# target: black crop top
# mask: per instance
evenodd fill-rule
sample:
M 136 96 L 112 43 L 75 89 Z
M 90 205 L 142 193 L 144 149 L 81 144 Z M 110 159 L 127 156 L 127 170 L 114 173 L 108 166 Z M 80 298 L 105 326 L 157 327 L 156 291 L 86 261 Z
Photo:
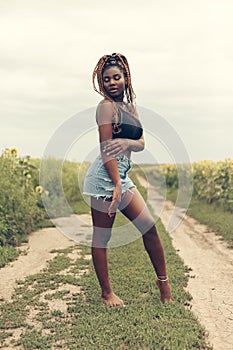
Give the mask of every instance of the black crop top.
M 125 111 L 122 107 L 118 105 L 118 111 L 119 121 L 120 123 L 118 128 L 118 133 L 114 132 L 114 123 L 112 123 L 113 129 L 112 137 L 115 138 L 123 138 L 136 139 L 134 140 L 141 138 L 141 137 L 143 133 L 143 129 L 140 121 L 134 116 L 129 112 Z

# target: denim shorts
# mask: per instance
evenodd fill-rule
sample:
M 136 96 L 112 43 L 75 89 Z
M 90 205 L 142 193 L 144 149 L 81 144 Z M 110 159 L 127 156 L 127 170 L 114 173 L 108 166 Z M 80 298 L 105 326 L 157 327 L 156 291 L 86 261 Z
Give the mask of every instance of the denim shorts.
M 88 170 L 85 177 L 83 189 L 83 194 L 92 196 L 97 197 L 111 198 L 113 194 L 114 184 L 106 169 L 100 154 L 91 165 Z M 118 169 L 121 181 L 122 187 L 122 194 L 131 188 L 136 187 L 132 180 L 128 177 L 128 173 L 132 167 L 132 161 L 122 154 L 116 157 L 118 165 Z

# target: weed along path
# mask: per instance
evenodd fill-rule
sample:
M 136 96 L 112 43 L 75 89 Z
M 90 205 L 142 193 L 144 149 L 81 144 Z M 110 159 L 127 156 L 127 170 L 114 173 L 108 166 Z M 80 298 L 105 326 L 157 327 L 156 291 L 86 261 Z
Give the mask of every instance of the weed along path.
M 208 341 L 213 345 L 214 350 L 231 350 L 233 347 L 233 268 L 233 250 L 227 248 L 226 244 L 213 232 L 211 232 L 207 226 L 201 224 L 192 218 L 185 216 L 181 223 L 171 232 L 170 232 L 174 246 L 186 265 L 191 269 L 190 276 L 187 288 L 193 298 L 191 302 L 192 310 L 209 333 L 209 337 Z M 166 229 L 168 226 L 171 215 L 174 210 L 174 204 L 169 201 L 165 201 L 157 192 L 155 187 L 151 185 L 143 178 L 139 177 L 140 184 L 148 190 L 148 202 L 160 218 Z M 180 212 L 178 209 L 175 215 L 178 223 L 180 219 Z M 160 214 L 162 204 L 164 208 Z
M 85 219 L 75 220 L 75 216 L 71 217 L 67 220 L 66 218 L 58 218 L 56 224 L 58 228 L 46 228 L 34 232 L 29 235 L 29 242 L 23 245 L 19 249 L 23 252 L 17 259 L 3 268 L 0 269 L 0 301 L 10 300 L 15 287 L 16 287 L 16 281 L 37 273 L 43 270 L 47 265 L 48 261 L 53 259 L 58 254 L 54 250 L 67 248 L 78 244 L 71 238 L 75 238 L 75 232 L 77 231 L 81 234 L 87 230 L 85 225 L 81 225 L 77 228 L 77 223 L 82 224 L 83 220 L 91 222 L 90 215 L 85 214 L 78 217 Z M 64 227 L 67 233 L 67 237 L 58 229 Z M 73 225 L 73 233 L 69 234 L 69 230 Z
M 10 300 L 12 294 L 16 285 L 16 281 L 24 278 L 30 275 L 37 273 L 46 267 L 48 260 L 55 258 L 56 253 L 51 253 L 52 250 L 57 249 L 61 249 L 66 248 L 75 244 L 76 243 L 67 238 L 60 232 L 55 228 L 45 228 L 34 232 L 30 234 L 28 243 L 19 248 L 22 252 L 18 259 L 10 263 L 6 266 L 0 269 L 0 300 Z

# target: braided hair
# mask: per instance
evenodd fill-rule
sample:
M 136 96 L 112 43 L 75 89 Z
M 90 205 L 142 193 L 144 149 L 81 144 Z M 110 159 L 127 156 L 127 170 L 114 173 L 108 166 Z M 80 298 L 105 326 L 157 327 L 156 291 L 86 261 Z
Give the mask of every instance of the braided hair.
M 100 58 L 97 64 L 94 69 L 92 77 L 92 81 L 94 89 L 97 92 L 105 98 L 113 102 L 113 107 L 114 105 L 115 112 L 113 116 L 114 121 L 113 130 L 114 133 L 118 133 L 121 131 L 120 126 L 121 122 L 119 120 L 118 113 L 118 109 L 116 104 L 114 100 L 108 96 L 104 88 L 103 75 L 104 71 L 108 68 L 112 66 L 117 66 L 123 73 L 128 82 L 125 85 L 125 95 L 128 103 L 133 111 L 135 111 L 134 103 L 136 95 L 135 94 L 132 86 L 131 77 L 129 66 L 128 62 L 125 56 L 119 53 L 114 53 L 111 55 L 105 55 Z M 99 89 L 96 88 L 95 80 L 97 76 L 97 78 Z
M 129 103 L 133 103 L 136 96 L 133 90 L 130 71 L 128 62 L 125 56 L 121 54 L 117 53 L 113 53 L 112 55 L 105 55 L 99 59 L 99 60 L 94 70 L 93 74 L 92 79 L 94 90 L 100 94 L 104 97 L 110 100 L 112 99 L 106 94 L 104 87 L 103 80 L 103 72 L 108 68 L 111 66 L 117 66 L 122 72 L 123 70 L 124 75 L 127 79 L 127 83 L 125 88 L 125 92 L 128 104 Z M 99 91 L 96 87 L 95 82 L 96 75 L 97 77 L 98 84 L 99 86 Z

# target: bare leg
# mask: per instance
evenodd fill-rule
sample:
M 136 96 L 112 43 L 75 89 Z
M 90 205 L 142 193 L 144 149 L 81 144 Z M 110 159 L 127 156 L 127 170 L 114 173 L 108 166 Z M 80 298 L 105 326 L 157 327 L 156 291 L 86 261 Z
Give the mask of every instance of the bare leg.
M 111 287 L 108 273 L 107 252 L 107 244 L 111 236 L 111 232 L 113 223 L 114 223 L 115 215 L 110 218 L 107 213 L 108 211 L 107 209 L 111 202 L 106 200 L 105 201 L 101 198 L 97 199 L 93 197 L 91 199 L 91 208 L 93 224 L 92 258 L 95 270 L 102 292 L 101 297 L 101 301 L 105 303 L 109 306 L 123 306 L 124 304 L 122 300 L 117 296 L 113 292 Z
M 173 300 L 169 285 L 166 276 L 166 266 L 164 252 L 154 221 L 145 203 L 143 198 L 139 192 L 136 188 L 131 188 L 132 194 L 128 191 L 124 196 L 121 204 L 119 208 L 122 212 L 139 230 L 142 234 L 144 246 L 149 256 L 155 271 L 158 278 L 156 284 L 160 290 L 161 298 L 160 298 L 162 302 Z M 131 196 L 131 201 L 129 197 L 129 196 Z

